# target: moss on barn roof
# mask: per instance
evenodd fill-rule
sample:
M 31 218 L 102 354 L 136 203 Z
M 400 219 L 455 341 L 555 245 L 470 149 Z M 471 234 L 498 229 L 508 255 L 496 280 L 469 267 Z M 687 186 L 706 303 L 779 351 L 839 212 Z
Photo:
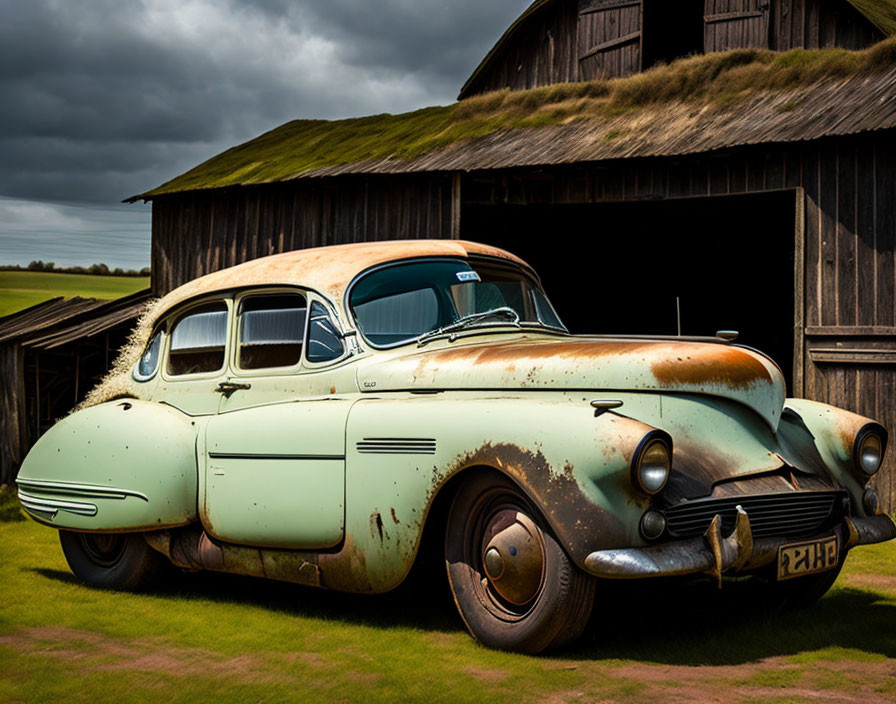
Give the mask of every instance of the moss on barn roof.
M 214 157 L 177 178 L 131 200 L 188 191 L 287 181 L 338 166 L 386 161 L 400 163 L 436 152 L 450 145 L 513 130 L 574 124 L 609 122 L 625 114 L 636 124 L 639 112 L 647 113 L 665 105 L 686 105 L 696 109 L 716 105 L 730 106 L 762 93 L 775 93 L 896 67 L 896 37 L 859 53 L 838 49 L 777 53 L 765 50 L 740 50 L 688 58 L 624 79 L 555 85 L 526 91 L 502 91 L 481 95 L 448 106 L 433 107 L 398 115 L 387 114 L 339 121 L 309 120 L 292 121 Z
M 864 15 L 887 36 L 891 36 L 896 35 L 896 0 L 848 0 L 848 2 Z

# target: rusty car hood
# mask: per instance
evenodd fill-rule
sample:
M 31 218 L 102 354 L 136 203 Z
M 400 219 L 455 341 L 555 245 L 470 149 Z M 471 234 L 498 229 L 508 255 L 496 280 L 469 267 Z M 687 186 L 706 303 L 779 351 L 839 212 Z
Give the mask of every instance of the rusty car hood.
M 460 341 L 438 349 L 422 349 L 362 366 L 357 375 L 360 390 L 371 392 L 480 389 L 509 390 L 603 390 L 690 393 L 726 398 L 748 406 L 758 414 L 775 430 L 780 420 L 785 398 L 785 383 L 779 368 L 768 358 L 752 350 L 727 344 L 663 339 L 644 339 L 577 337 L 552 338 L 523 336 L 512 340 L 466 342 Z

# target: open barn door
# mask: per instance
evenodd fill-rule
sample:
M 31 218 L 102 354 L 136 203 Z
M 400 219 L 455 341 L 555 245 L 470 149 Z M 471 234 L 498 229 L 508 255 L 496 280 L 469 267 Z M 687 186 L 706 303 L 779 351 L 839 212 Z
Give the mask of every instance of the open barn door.
M 770 0 L 705 0 L 705 15 L 704 44 L 706 52 L 723 51 L 738 48 L 769 48 Z
M 641 28 L 642 0 L 579 0 L 578 35 L 579 80 L 584 81 L 625 76 L 637 73 L 641 68 Z

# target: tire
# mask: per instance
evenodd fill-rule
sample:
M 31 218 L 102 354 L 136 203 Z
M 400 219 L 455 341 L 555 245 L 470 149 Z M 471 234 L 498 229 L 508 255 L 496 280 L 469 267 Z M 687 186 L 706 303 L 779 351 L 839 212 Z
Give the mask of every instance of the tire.
M 446 568 L 453 597 L 466 627 L 476 640 L 489 647 L 532 654 L 559 647 L 579 637 L 586 626 L 593 606 L 596 580 L 578 569 L 570 560 L 547 528 L 538 511 L 513 483 L 498 475 L 484 474 L 472 478 L 462 485 L 454 499 L 448 516 L 445 543 Z
M 128 591 L 141 591 L 155 584 L 170 567 L 170 563 L 159 553 L 151 548 L 141 534 L 95 534 L 60 531 L 60 540 L 64 555 L 74 575 L 85 584 L 98 588 Z
M 796 578 L 782 582 L 772 581 L 768 584 L 770 592 L 772 604 L 779 608 L 794 610 L 799 610 L 811 607 L 829 591 L 836 581 L 840 573 L 844 563 L 842 558 L 839 565 L 835 568 L 822 573 Z

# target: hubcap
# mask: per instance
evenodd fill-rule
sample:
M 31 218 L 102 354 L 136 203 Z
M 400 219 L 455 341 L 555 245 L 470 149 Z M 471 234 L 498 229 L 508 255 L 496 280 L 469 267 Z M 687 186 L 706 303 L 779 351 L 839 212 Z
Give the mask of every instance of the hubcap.
M 485 529 L 482 561 L 489 583 L 499 596 L 512 604 L 520 606 L 527 604 L 535 598 L 542 586 L 545 559 L 543 545 L 538 528 L 529 517 L 515 509 L 508 508 L 496 512 L 490 519 Z
M 87 554 L 95 564 L 106 567 L 114 566 L 124 553 L 125 542 L 122 536 L 114 534 L 81 534 L 81 541 Z

